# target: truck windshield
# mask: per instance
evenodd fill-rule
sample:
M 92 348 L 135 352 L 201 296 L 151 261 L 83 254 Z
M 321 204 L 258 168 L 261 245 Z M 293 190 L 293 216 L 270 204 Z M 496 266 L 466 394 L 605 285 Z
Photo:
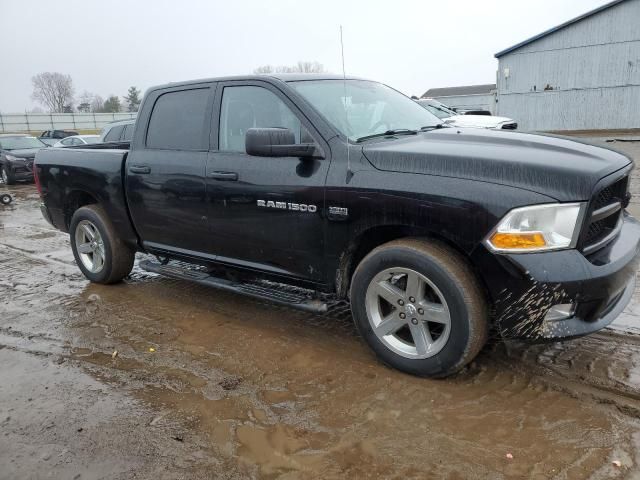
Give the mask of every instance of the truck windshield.
M 7 150 L 29 149 L 34 148 L 43 148 L 48 146 L 36 138 L 31 136 L 16 136 L 14 137 L 0 137 L 0 148 Z
M 425 127 L 434 127 L 442 122 L 414 101 L 395 90 L 380 83 L 363 80 L 312 80 L 310 81 L 293 81 L 288 83 L 309 102 L 334 126 L 351 140 L 356 140 L 390 131 L 411 130 L 417 131 Z

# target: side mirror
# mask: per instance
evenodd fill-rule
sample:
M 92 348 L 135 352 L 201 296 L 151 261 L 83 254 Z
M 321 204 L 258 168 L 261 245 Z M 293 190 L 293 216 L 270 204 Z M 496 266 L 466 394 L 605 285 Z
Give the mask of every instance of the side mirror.
M 295 134 L 289 129 L 285 128 L 251 128 L 247 130 L 245 137 L 245 145 L 246 153 L 253 156 L 272 157 L 289 157 L 310 158 L 319 157 L 316 146 L 314 143 L 307 143 L 295 144 Z

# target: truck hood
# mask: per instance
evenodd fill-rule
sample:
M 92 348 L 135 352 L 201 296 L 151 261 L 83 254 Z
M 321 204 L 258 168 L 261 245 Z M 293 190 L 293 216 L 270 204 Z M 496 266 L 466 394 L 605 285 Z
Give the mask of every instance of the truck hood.
M 510 123 L 514 121 L 506 117 L 483 115 L 455 115 L 444 120 L 445 123 L 456 126 L 465 127 L 490 128 L 495 128 L 504 123 Z
M 581 201 L 588 200 L 597 181 L 606 176 L 630 164 L 631 160 L 615 151 L 578 141 L 556 136 L 453 127 L 434 130 L 416 135 L 399 137 L 395 140 L 383 139 L 371 141 L 363 146 L 363 153 L 376 169 L 387 171 L 443 176 L 487 182 L 521 188 L 546 195 L 561 201 Z

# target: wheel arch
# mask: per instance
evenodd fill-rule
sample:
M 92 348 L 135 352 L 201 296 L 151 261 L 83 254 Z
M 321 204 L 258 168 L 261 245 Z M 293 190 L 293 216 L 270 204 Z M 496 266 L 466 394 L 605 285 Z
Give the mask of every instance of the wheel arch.
M 82 189 L 75 189 L 68 192 L 65 196 L 63 204 L 63 210 L 65 226 L 68 232 L 71 222 L 71 220 L 75 212 L 80 208 L 87 205 L 96 204 L 100 204 L 98 198 L 94 195 Z
M 481 284 L 486 295 L 488 291 L 483 279 L 470 257 L 470 252 L 465 251 L 455 240 L 439 232 L 435 232 L 427 228 L 400 224 L 390 224 L 373 226 L 362 231 L 349 243 L 340 256 L 339 263 L 335 276 L 336 293 L 339 298 L 347 298 L 353 274 L 358 265 L 366 255 L 379 246 L 394 240 L 405 238 L 423 238 L 433 240 L 445 244 L 457 252 L 467 263 Z

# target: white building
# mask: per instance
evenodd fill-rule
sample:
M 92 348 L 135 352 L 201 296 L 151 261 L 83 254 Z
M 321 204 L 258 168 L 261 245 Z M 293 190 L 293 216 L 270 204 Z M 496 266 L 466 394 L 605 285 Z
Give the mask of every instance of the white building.
M 497 77 L 497 114 L 515 119 L 523 130 L 569 130 L 634 129 L 640 128 L 640 0 L 615 0 L 495 54 L 499 62 Z

